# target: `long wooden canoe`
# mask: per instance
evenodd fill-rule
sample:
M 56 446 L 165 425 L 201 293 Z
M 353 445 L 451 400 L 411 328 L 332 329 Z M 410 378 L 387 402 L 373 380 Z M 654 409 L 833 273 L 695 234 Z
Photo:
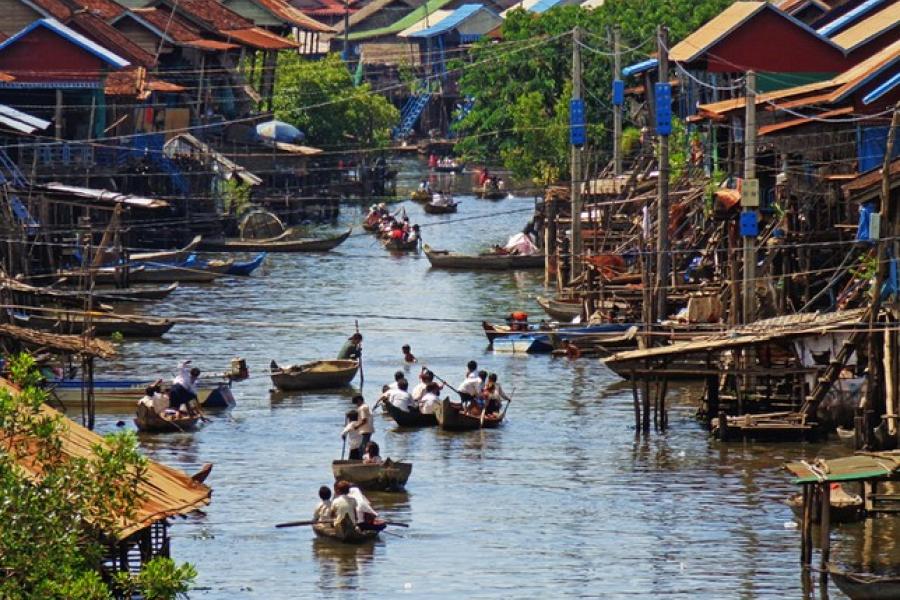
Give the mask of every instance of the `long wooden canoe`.
M 98 409 L 114 412 L 132 410 L 145 392 L 146 387 L 153 383 L 148 379 L 120 379 L 98 378 L 93 381 L 94 389 L 94 401 Z M 197 387 L 198 402 L 203 409 L 220 409 L 233 407 L 236 403 L 231 389 L 226 383 L 207 380 L 201 378 Z M 49 391 L 65 406 L 78 405 L 81 401 L 81 379 L 57 379 L 48 381 Z M 164 392 L 169 391 L 166 385 Z
M 852 600 L 895 600 L 900 598 L 900 576 L 883 576 L 874 574 L 845 571 L 829 563 L 828 572 L 830 577 L 841 591 Z
M 508 196 L 508 192 L 504 190 L 500 190 L 496 188 L 486 187 L 479 187 L 474 190 L 476 197 L 481 199 L 496 200 L 503 199 Z
M 332 469 L 335 481 L 344 480 L 351 482 L 364 490 L 387 491 L 398 491 L 404 488 L 410 476 L 412 469 L 412 463 L 402 462 L 396 462 L 386 459 L 383 464 L 366 464 L 360 460 L 336 460 L 332 462 Z
M 140 266 L 129 269 L 128 280 L 130 284 L 141 283 L 163 283 L 168 284 L 173 282 L 194 283 L 209 283 L 222 276 L 225 273 L 214 270 L 205 269 L 200 266 L 191 267 L 169 266 L 152 267 L 144 266 Z M 102 285 L 114 285 L 121 281 L 122 275 L 113 268 L 102 268 L 94 272 L 95 283 Z M 77 277 L 81 275 L 78 271 L 60 274 L 67 277 Z
M 325 238 L 299 238 L 294 230 L 289 230 L 278 237 L 258 240 L 222 239 L 204 240 L 200 246 L 204 250 L 218 252 L 278 252 L 282 253 L 321 252 L 329 251 L 344 242 L 352 232 L 352 227 L 341 235 Z
M 418 249 L 419 239 L 415 239 L 410 241 L 404 241 L 387 238 L 383 240 L 383 244 L 386 249 L 393 251 L 415 251 Z
M 124 288 L 95 288 L 94 294 L 94 298 L 102 302 L 137 302 L 159 300 L 164 299 L 177 289 L 179 285 L 177 281 L 164 286 L 143 286 Z M 86 294 L 86 292 L 72 292 L 79 294 Z
M 271 379 L 276 388 L 283 391 L 293 391 L 336 388 L 348 385 L 356 375 L 359 367 L 358 360 L 322 360 L 298 365 L 294 365 L 284 368 L 271 369 Z
M 581 314 L 582 307 L 580 302 L 566 302 L 540 296 L 536 298 L 537 303 L 541 306 L 548 315 L 555 319 L 566 323 L 570 322 Z
M 482 421 L 481 415 L 477 416 L 463 412 L 460 404 L 451 402 L 449 398 L 444 398 L 436 408 L 436 417 L 439 425 L 442 429 L 459 431 L 474 430 L 485 428 L 495 428 L 499 427 L 505 416 L 505 410 L 498 415 L 486 415 Z
M 312 526 L 314 531 L 317 536 L 334 540 L 342 543 L 351 544 L 361 544 L 374 541 L 378 537 L 379 531 L 373 530 L 360 530 L 348 519 L 343 519 L 336 525 L 327 522 L 323 523 L 317 523 Z
M 152 432 L 156 433 L 173 432 L 186 432 L 196 429 L 201 419 L 201 416 L 186 416 L 171 418 L 165 418 L 158 415 L 150 408 L 142 405 L 138 405 L 134 423 L 138 430 L 142 432 Z
M 469 255 L 434 249 L 425 243 L 424 251 L 433 268 L 472 270 L 511 270 L 544 268 L 544 257 L 540 255 L 491 254 Z
M 131 317 L 125 318 L 98 313 L 91 316 L 91 326 L 95 335 L 103 337 L 112 335 L 117 332 L 125 337 L 160 337 L 171 329 L 175 322 L 165 319 L 142 317 Z M 14 320 L 19 324 L 26 327 L 57 333 L 80 334 L 84 332 L 84 320 L 79 314 L 60 313 L 52 311 L 46 311 L 39 314 L 12 313 Z
M 437 426 L 437 420 L 435 414 L 424 414 L 418 411 L 404 411 L 388 402 L 383 402 L 384 409 L 395 422 L 401 427 L 408 427 L 412 428 Z
M 424 212 L 428 214 L 445 214 L 456 213 L 458 209 L 458 202 L 451 202 L 447 204 L 437 204 L 430 202 L 424 205 Z
M 185 246 L 180 249 L 164 251 L 153 251 L 133 253 L 129 254 L 129 259 L 133 262 L 144 262 L 148 261 L 159 262 L 171 262 L 176 263 L 186 260 L 191 253 L 200 245 L 202 239 L 202 235 L 197 235 Z

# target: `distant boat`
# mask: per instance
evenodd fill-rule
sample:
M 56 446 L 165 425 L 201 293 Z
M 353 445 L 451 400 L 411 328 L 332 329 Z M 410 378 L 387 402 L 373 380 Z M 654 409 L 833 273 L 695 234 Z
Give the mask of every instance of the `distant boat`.
M 443 269 L 478 270 L 511 270 L 544 268 L 544 258 L 542 254 L 530 255 L 486 253 L 477 255 L 470 255 L 455 253 L 450 251 L 433 249 L 425 243 L 424 251 L 432 267 Z
M 555 319 L 565 323 L 569 323 L 574 319 L 581 315 L 582 309 L 581 302 L 564 301 L 543 297 L 537 297 L 536 301 L 544 310 L 548 315 Z
M 424 212 L 428 214 L 443 214 L 456 213 L 458 209 L 458 202 L 453 201 L 452 198 L 448 201 L 447 200 L 433 201 L 424 205 Z
M 381 241 L 386 249 L 399 252 L 404 251 L 418 251 L 419 239 L 408 240 L 388 238 L 386 238 Z
M 174 321 L 165 319 L 144 317 L 126 317 L 101 313 L 91 314 L 91 326 L 96 336 L 105 337 L 118 333 L 125 337 L 140 337 L 145 338 L 160 337 L 170 330 L 174 325 Z M 54 311 L 43 311 L 39 313 L 29 313 L 13 312 L 12 317 L 19 325 L 49 332 L 79 334 L 84 333 L 85 320 L 81 315 Z
M 201 419 L 200 415 L 192 416 L 182 416 L 171 418 L 165 418 L 155 413 L 153 409 L 142 405 L 138 405 L 135 418 L 134 423 L 138 430 L 142 432 L 154 433 L 175 432 L 185 432 L 195 430 Z
M 270 374 L 273 385 L 281 391 L 293 391 L 336 388 L 348 385 L 356 375 L 359 368 L 359 362 L 355 360 L 335 360 L 316 361 L 282 368 L 273 363 Z
M 387 459 L 381 464 L 367 464 L 360 460 L 336 460 L 332 462 L 332 468 L 335 481 L 343 480 L 352 482 L 363 490 L 394 491 L 403 490 L 410 476 L 412 469 L 412 463 L 402 462 L 395 462 Z
M 341 235 L 325 238 L 299 238 L 294 230 L 289 230 L 276 237 L 257 240 L 251 239 L 247 240 L 235 239 L 212 239 L 204 240 L 200 247 L 204 250 L 214 252 L 276 252 L 287 253 L 310 252 L 324 252 L 335 248 L 345 241 L 352 232 L 352 227 Z
M 97 408 L 109 410 L 133 410 L 149 385 L 154 382 L 149 378 L 139 379 L 115 379 L 101 378 L 94 378 L 94 400 Z M 236 403 L 230 387 L 225 382 L 200 379 L 197 386 L 198 402 L 205 409 L 232 408 Z M 47 382 L 48 387 L 63 405 L 77 405 L 81 400 L 81 389 L 82 383 L 80 379 L 52 379 Z
M 360 530 L 349 519 L 343 518 L 335 525 L 329 522 L 317 523 L 312 526 L 315 534 L 320 537 L 327 538 L 343 543 L 350 544 L 361 544 L 374 541 L 379 536 L 379 530 Z
M 424 203 L 431 201 L 432 197 L 432 194 L 429 190 L 420 188 L 415 190 L 411 193 L 410 198 L 413 202 L 417 202 Z

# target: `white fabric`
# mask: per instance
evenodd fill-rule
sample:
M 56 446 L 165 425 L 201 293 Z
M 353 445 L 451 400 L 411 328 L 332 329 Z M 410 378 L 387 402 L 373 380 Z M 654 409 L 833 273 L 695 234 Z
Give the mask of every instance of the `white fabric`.
M 143 396 L 138 403 L 153 410 L 157 414 L 161 414 L 168 406 L 168 399 L 165 395 L 158 393 L 154 393 L 153 396 Z
M 371 409 L 367 404 L 363 403 L 357 407 L 358 417 L 359 417 L 357 423 L 362 423 L 365 419 L 366 423 L 364 425 L 360 425 L 357 430 L 362 434 L 369 433 L 374 433 L 374 424 Z
M 332 503 L 331 500 L 324 500 L 319 503 L 314 512 L 314 520 L 321 521 L 331 520 Z
M 475 372 L 468 374 L 465 380 L 460 385 L 458 388 L 459 392 L 472 396 L 476 396 L 480 393 L 482 386 L 481 380 Z
M 435 414 L 436 406 L 441 402 L 438 396 L 432 393 L 427 393 L 423 395 L 420 404 L 420 412 L 423 414 Z
M 504 247 L 508 252 L 516 252 L 521 255 L 532 255 L 537 253 L 538 249 L 529 235 L 523 233 L 519 233 L 511 236 Z
M 348 495 L 342 495 L 333 500 L 331 505 L 334 517 L 334 523 L 337 523 L 344 518 L 349 518 L 354 525 L 358 523 L 357 512 L 357 505 L 356 500 Z
M 350 450 L 360 448 L 362 441 L 362 436 L 356 428 L 356 422 L 348 423 L 342 432 L 342 436 L 346 436 L 348 446 Z
M 421 382 L 415 386 L 411 394 L 412 400 L 417 403 L 421 401 L 425 393 L 427 386 L 424 382 Z
M 191 366 L 191 361 L 188 360 L 181 363 L 178 373 L 173 380 L 173 385 L 180 385 L 190 392 L 196 395 L 197 391 L 195 384 L 190 374 Z
M 388 396 L 388 401 L 394 406 L 406 412 L 409 412 L 412 405 L 412 397 L 408 392 L 398 389 L 389 391 Z
M 366 513 L 371 514 L 377 517 L 378 513 L 374 510 L 366 497 L 362 493 L 358 487 L 352 487 L 348 495 L 352 499 L 355 501 L 356 506 L 357 522 L 363 521 Z

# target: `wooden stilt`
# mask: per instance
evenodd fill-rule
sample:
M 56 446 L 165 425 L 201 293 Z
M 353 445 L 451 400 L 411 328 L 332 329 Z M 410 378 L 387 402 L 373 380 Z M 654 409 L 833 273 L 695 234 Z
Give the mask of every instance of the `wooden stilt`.
M 660 427 L 660 418 L 659 416 L 660 400 L 661 382 L 657 379 L 654 383 L 655 383 L 655 390 L 653 401 L 653 426 L 655 431 L 659 431 Z
M 635 422 L 635 434 L 639 435 L 641 424 L 641 414 L 639 396 L 637 379 L 635 371 L 631 370 L 631 379 L 633 398 L 633 403 Z
M 827 481 L 820 484 L 821 490 L 820 523 L 821 545 L 821 561 L 820 565 L 824 576 L 830 556 L 830 485 Z
M 803 484 L 802 489 L 801 535 L 801 565 L 805 571 L 810 566 L 811 562 L 812 548 L 811 549 L 812 536 L 811 532 L 812 526 L 812 503 L 811 484 Z
M 712 430 L 712 421 L 718 414 L 720 410 L 719 391 L 719 379 L 718 375 L 710 375 L 706 377 L 707 399 L 706 425 L 708 430 Z
M 666 406 L 666 399 L 668 388 L 668 377 L 663 377 L 659 383 L 660 388 L 659 397 L 660 429 L 664 431 L 668 428 L 668 418 Z
M 643 410 L 642 419 L 642 431 L 646 433 L 650 431 L 650 380 L 645 378 L 643 382 L 642 412 Z

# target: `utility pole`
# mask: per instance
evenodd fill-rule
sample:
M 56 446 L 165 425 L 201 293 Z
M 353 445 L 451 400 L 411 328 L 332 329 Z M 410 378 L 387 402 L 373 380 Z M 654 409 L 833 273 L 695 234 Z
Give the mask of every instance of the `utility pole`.
M 349 32 L 349 0 L 344 0 L 344 9 L 345 7 L 344 16 L 344 58 L 346 63 L 349 63 L 350 59 L 349 38 L 348 40 Z
M 614 160 L 614 173 L 616 177 L 621 176 L 623 172 L 622 141 L 623 111 L 623 105 L 614 101 L 613 110 L 614 142 L 613 146 Z M 617 83 L 622 80 L 620 27 L 616 25 L 613 30 L 614 44 L 614 79 Z
M 756 178 L 756 142 L 757 136 L 756 113 L 756 73 L 749 70 L 746 74 L 746 104 L 744 138 L 744 180 L 742 188 L 742 206 L 744 210 L 743 218 L 749 218 L 750 213 L 758 224 L 759 218 L 758 210 L 759 202 L 758 182 Z M 746 324 L 755 320 L 756 308 L 755 280 L 756 276 L 756 232 L 749 233 L 746 228 L 742 231 L 743 241 L 743 278 L 742 293 L 743 299 L 742 322 Z
M 581 215 L 582 211 L 581 190 L 582 182 L 581 155 L 584 139 L 578 140 L 576 130 L 580 126 L 579 134 L 584 135 L 583 112 L 581 116 L 582 122 L 577 124 L 578 117 L 573 109 L 577 106 L 583 106 L 581 43 L 581 28 L 577 25 L 573 31 L 572 77 L 573 85 L 572 100 L 570 104 L 571 156 L 571 254 L 570 284 L 575 282 L 582 272 L 582 267 L 583 244 L 581 226 Z
M 659 153 L 659 167 L 657 205 L 657 219 L 656 272 L 655 287 L 657 296 L 656 301 L 656 320 L 665 319 L 668 313 L 667 299 L 670 265 L 670 247 L 668 235 L 669 219 L 669 127 L 661 131 L 658 123 Z M 658 28 L 658 71 L 660 88 L 668 85 L 668 29 L 660 24 Z M 670 110 L 662 111 L 662 102 L 670 102 L 670 94 L 663 96 L 659 93 L 655 96 L 660 104 L 657 108 L 657 116 Z

